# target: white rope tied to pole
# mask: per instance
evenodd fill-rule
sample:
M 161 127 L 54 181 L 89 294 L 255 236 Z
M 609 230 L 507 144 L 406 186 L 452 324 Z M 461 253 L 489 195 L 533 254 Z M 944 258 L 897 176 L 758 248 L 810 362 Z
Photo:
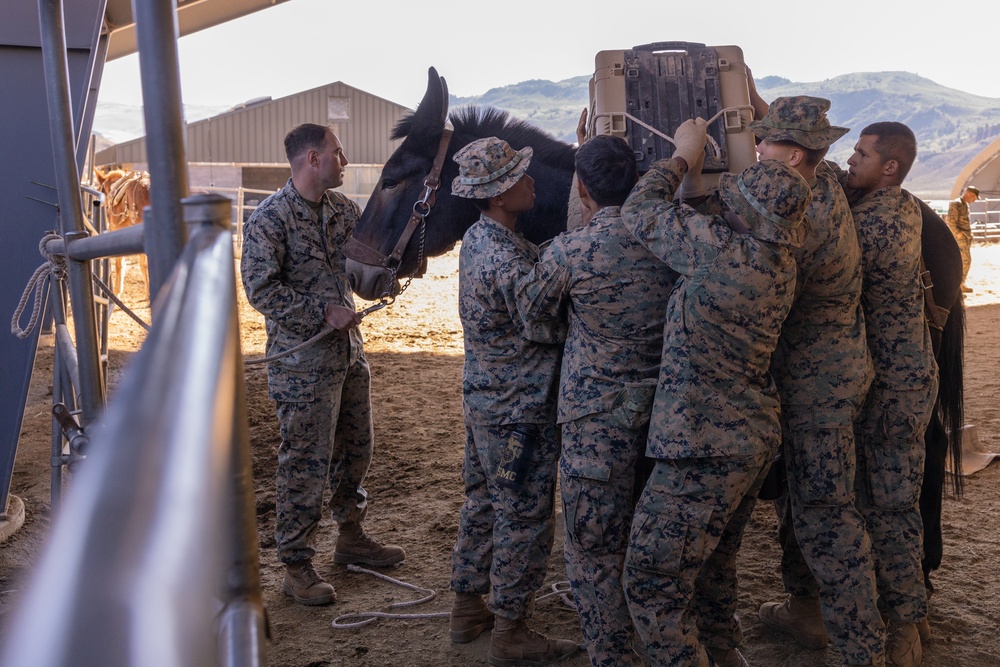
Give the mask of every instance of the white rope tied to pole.
M 42 239 L 39 245 L 39 252 L 47 260 L 36 269 L 27 284 L 18 305 L 15 309 L 11 323 L 11 333 L 23 340 L 29 336 L 36 326 L 44 298 L 44 293 L 53 278 L 61 281 L 65 275 L 65 258 L 61 255 L 56 255 L 49 252 L 46 247 L 49 241 L 61 239 L 57 233 L 48 233 Z M 34 289 L 34 303 L 29 321 L 23 330 L 20 326 L 19 321 L 29 298 Z

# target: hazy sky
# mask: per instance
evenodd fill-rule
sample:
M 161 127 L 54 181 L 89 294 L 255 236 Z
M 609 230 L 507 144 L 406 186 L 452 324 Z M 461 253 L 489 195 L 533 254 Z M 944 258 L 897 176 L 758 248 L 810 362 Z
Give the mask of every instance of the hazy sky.
M 182 94 L 185 104 L 230 105 L 264 95 L 277 98 L 338 81 L 412 108 L 418 104 L 425 89 L 427 68 L 434 65 L 447 80 L 452 94 L 468 96 L 529 79 L 559 80 L 593 73 L 596 52 L 670 40 L 740 46 L 755 76 L 779 75 L 795 81 L 813 82 L 852 72 L 903 70 L 914 73 L 946 86 L 987 97 L 1000 98 L 1000 79 L 995 70 L 1000 54 L 996 33 L 1000 11 L 998 0 L 971 0 L 955 3 L 933 2 L 931 11 L 909 0 L 841 0 L 837 2 L 766 0 L 761 2 L 649 0 L 602 2 L 550 0 L 507 0 L 503 2 L 458 2 L 454 0 L 293 0 L 179 40 Z M 107 63 L 99 99 L 106 102 L 141 103 L 138 56 L 134 55 Z

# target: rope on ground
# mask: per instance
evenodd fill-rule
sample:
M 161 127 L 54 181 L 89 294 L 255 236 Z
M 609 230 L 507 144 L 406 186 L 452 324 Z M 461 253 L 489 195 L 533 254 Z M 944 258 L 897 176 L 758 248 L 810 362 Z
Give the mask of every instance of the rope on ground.
M 53 278 L 57 280 L 63 279 L 65 275 L 65 258 L 61 255 L 56 255 L 49 252 L 46 247 L 49 241 L 60 239 L 59 234 L 49 233 L 44 236 L 39 245 L 39 251 L 46 261 L 36 269 L 28 282 L 17 307 L 14 312 L 11 323 L 11 333 L 23 340 L 29 336 L 36 326 L 45 295 L 45 291 Z M 19 321 L 33 290 L 34 292 L 34 302 L 31 315 L 25 329 L 21 329 Z
M 150 332 L 150 326 L 145 322 L 133 311 L 124 304 L 114 293 L 113 289 L 111 288 L 99 278 L 95 275 L 92 275 L 93 281 L 115 305 L 128 315 L 143 328 L 146 332 Z
M 333 619 L 331 626 L 336 629 L 348 629 L 360 627 L 373 622 L 379 618 L 404 619 L 450 618 L 450 612 L 412 613 L 401 613 L 373 611 L 340 615 Z M 425 603 L 434 599 L 437 595 L 434 590 L 423 588 L 395 579 L 384 574 L 354 565 L 347 565 L 349 572 L 368 574 L 405 588 L 424 594 L 420 599 L 389 604 L 389 609 L 409 607 Z
M 449 618 L 451 612 L 409 613 L 402 613 L 373 611 L 345 614 L 338 616 L 331 621 L 331 627 L 335 629 L 351 629 L 361 627 L 369 624 L 380 618 L 409 620 L 414 619 Z M 389 605 L 389 609 L 409 607 L 428 602 L 436 598 L 437 594 L 434 590 L 420 587 L 356 565 L 347 565 L 347 570 L 354 573 L 369 574 L 388 582 L 424 594 L 421 598 L 415 600 L 393 603 Z M 551 584 L 551 592 L 536 597 L 536 602 L 556 596 L 560 597 L 564 604 L 572 610 L 576 612 L 576 607 L 570 596 L 571 592 L 569 581 L 561 581 Z

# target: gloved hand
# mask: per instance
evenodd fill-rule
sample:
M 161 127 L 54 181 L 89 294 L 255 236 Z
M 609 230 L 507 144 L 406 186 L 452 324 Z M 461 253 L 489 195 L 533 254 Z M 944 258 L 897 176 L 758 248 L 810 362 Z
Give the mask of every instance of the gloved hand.
M 707 123 L 703 118 L 688 119 L 678 127 L 673 138 L 675 146 L 673 157 L 683 158 L 691 171 L 695 166 L 703 163 L 704 151 L 707 139 Z

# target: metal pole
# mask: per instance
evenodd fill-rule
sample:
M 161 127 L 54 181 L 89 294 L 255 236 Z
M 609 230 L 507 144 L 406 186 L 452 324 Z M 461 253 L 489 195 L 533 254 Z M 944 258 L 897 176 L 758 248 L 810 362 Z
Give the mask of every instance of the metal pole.
M 62 234 L 68 246 L 74 239 L 86 237 L 79 177 L 77 168 L 62 6 L 61 0 L 39 0 L 40 32 L 48 102 L 50 126 Z M 81 395 L 82 418 L 84 425 L 96 418 L 103 409 L 105 398 L 105 391 L 98 352 L 94 302 L 89 262 L 68 260 L 69 295 L 73 313 L 78 348 L 81 385 L 78 389 Z
M 145 245 L 148 257 L 150 304 L 154 303 L 156 295 L 165 283 L 182 251 L 187 238 L 180 201 L 188 195 L 189 188 L 185 148 L 185 135 L 176 43 L 178 32 L 175 1 L 153 0 L 133 0 L 143 97 L 147 153 L 152 186 L 150 190 L 153 218 L 145 235 Z

